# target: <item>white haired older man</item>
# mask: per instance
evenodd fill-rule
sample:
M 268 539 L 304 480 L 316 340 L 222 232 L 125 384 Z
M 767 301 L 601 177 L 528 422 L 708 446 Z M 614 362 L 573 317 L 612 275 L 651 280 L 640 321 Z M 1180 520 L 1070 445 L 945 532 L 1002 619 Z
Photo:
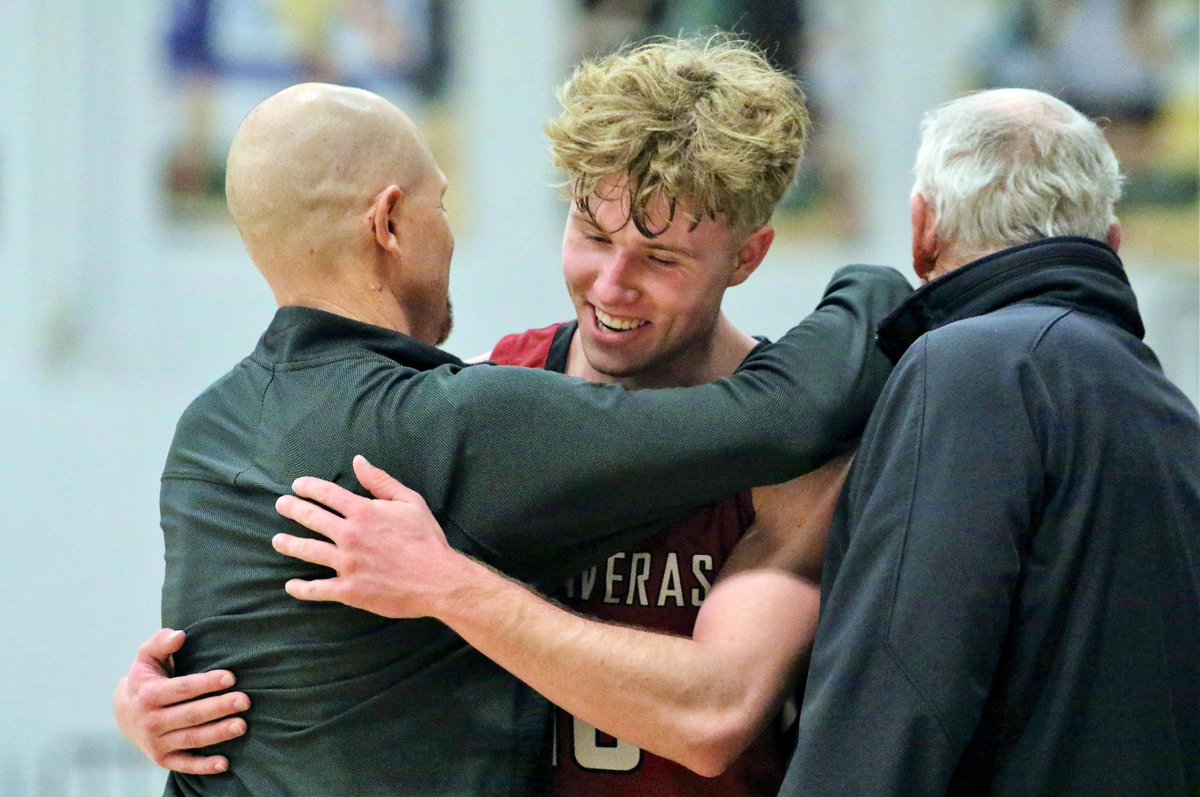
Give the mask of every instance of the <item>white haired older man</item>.
M 1098 127 L 1067 104 L 1039 92 L 1009 89 L 972 94 L 935 109 L 925 120 L 912 201 L 914 267 L 925 284 L 881 327 L 880 342 L 898 363 L 864 436 L 830 533 L 822 584 L 822 614 L 801 716 L 799 742 L 781 795 L 1088 795 L 1200 795 L 1200 424 L 1194 407 L 1164 376 L 1153 353 L 1141 342 L 1143 327 L 1117 251 L 1120 235 L 1114 209 L 1122 185 L 1117 161 Z

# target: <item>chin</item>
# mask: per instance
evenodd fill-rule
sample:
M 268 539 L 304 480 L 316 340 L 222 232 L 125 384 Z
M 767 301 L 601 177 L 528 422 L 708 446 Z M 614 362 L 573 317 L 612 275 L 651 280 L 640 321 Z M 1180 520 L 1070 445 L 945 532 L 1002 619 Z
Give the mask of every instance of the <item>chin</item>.
M 591 368 L 600 374 L 616 380 L 629 380 L 643 377 L 654 370 L 653 363 L 633 361 L 626 359 L 607 358 L 602 356 L 588 357 L 585 349 L 585 355 Z

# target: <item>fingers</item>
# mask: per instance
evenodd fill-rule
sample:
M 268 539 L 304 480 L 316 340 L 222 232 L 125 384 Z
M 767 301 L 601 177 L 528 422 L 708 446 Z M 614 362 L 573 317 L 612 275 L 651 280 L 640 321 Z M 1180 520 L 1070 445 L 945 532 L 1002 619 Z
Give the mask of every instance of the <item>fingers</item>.
M 305 476 L 294 480 L 292 487 L 296 495 L 315 501 L 345 516 L 358 504 L 370 500 L 351 492 L 330 481 L 313 477 Z
M 228 760 L 223 756 L 197 756 L 185 751 L 204 748 L 240 737 L 246 732 L 247 725 L 244 719 L 236 718 L 187 728 L 163 735 L 156 746 L 163 752 L 155 757 L 155 762 L 161 766 L 174 771 L 200 775 L 217 774 L 229 770 Z
M 231 672 L 224 670 L 213 671 L 152 681 L 142 684 L 137 700 L 142 707 L 149 709 L 162 708 L 226 690 L 234 685 L 235 679 Z M 186 724 L 195 724 L 212 720 L 220 714 L 193 721 Z M 176 725 L 162 730 L 170 730 L 182 726 Z
M 340 584 L 337 579 L 323 579 L 313 580 L 291 579 L 285 583 L 285 589 L 289 595 L 300 600 L 319 602 L 341 602 L 340 593 L 341 593 Z
M 177 752 L 164 755 L 157 763 L 162 767 L 176 772 L 195 775 L 214 775 L 226 772 L 229 768 L 227 759 L 222 756 L 199 757 L 188 753 Z
M 155 714 L 147 723 L 147 729 L 161 740 L 156 746 L 164 752 L 202 747 L 233 737 L 221 735 L 233 725 L 217 721 L 233 718 L 242 726 L 237 735 L 244 731 L 245 720 L 232 717 L 249 709 L 250 703 L 249 697 L 240 691 L 191 701 L 165 708 Z
M 246 720 L 232 715 L 248 710 L 251 704 L 248 696 L 243 692 L 214 693 L 230 688 L 235 682 L 234 675 L 225 669 L 171 678 L 156 667 L 137 667 L 135 661 L 135 668 L 122 680 L 114 697 L 114 712 L 120 730 L 158 765 L 178 771 L 199 774 L 212 774 L 228 770 L 228 761 L 220 756 L 193 756 L 180 751 L 203 747 L 236 738 L 246 732 Z M 176 641 L 169 629 L 147 642 L 139 656 L 159 655 Z M 172 637 L 169 641 L 158 637 Z
M 282 516 L 292 520 L 309 529 L 331 539 L 336 539 L 344 524 L 343 518 L 311 502 L 285 494 L 276 500 L 276 510 Z M 303 477 L 295 482 L 299 494 L 301 482 L 318 482 L 341 489 L 330 483 L 308 477 Z M 360 501 L 367 501 L 367 499 L 349 494 Z M 306 483 L 304 487 L 310 487 Z
M 284 555 L 314 564 L 323 566 L 338 570 L 337 566 L 340 562 L 340 553 L 337 547 L 333 544 L 310 538 L 301 538 L 286 534 L 276 534 L 272 539 L 272 546 L 278 552 Z
M 363 455 L 356 455 L 353 460 L 353 468 L 361 484 L 377 498 L 389 500 L 422 500 L 418 493 L 406 487 L 400 482 L 385 471 L 373 465 Z

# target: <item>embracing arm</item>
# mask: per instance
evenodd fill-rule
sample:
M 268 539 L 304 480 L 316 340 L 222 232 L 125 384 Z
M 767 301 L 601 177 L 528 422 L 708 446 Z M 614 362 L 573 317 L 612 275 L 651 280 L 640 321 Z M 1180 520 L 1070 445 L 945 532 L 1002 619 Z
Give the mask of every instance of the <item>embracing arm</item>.
M 775 483 L 808 471 L 847 449 L 857 439 L 891 367 L 875 345 L 875 326 L 911 289 L 895 270 L 852 265 L 837 272 L 817 310 L 773 344 L 756 350 L 733 376 L 703 386 L 630 392 L 612 385 L 596 385 L 537 370 L 486 366 L 429 372 L 379 410 L 380 416 L 402 418 L 413 443 L 402 457 L 381 461 L 425 496 L 453 544 L 516 577 L 542 585 L 557 585 L 583 567 L 662 528 L 702 503 L 758 485 Z M 423 404 L 432 412 L 412 412 Z
M 406 478 L 425 479 L 422 489 L 435 507 L 462 528 L 447 527 L 453 540 L 517 575 L 546 584 L 557 584 L 602 553 L 650 532 L 695 503 L 810 467 L 845 447 L 861 427 L 888 369 L 873 343 L 875 325 L 911 290 L 894 269 L 849 267 L 836 274 L 816 312 L 769 349 L 748 358 L 746 372 L 716 385 L 681 391 L 647 391 L 637 394 L 578 383 L 557 375 L 521 369 L 486 368 L 430 372 L 426 383 L 455 379 L 454 390 L 434 388 L 422 399 L 396 391 L 397 405 L 379 413 L 416 427 L 415 419 L 426 417 L 432 426 L 414 430 L 415 444 L 404 451 L 422 457 Z M 246 730 L 243 720 L 221 721 L 241 710 L 242 692 L 218 695 L 220 672 L 169 679 L 167 660 L 171 652 L 149 654 L 144 647 L 113 700 L 121 730 L 159 765 L 190 773 L 214 773 L 229 763 L 221 756 L 198 757 L 185 751 L 235 738 Z M 706 640 L 708 616 L 738 615 L 738 590 L 717 585 L 697 626 L 697 637 Z M 766 574 L 740 578 L 737 583 L 764 582 L 762 589 L 807 595 L 812 588 L 801 580 Z M 566 407 L 567 425 L 548 422 L 547 395 Z M 457 443 L 439 447 L 420 443 L 452 426 Z M 643 472 L 671 473 L 678 479 L 630 479 L 629 468 L 634 461 Z M 357 424 L 349 433 L 380 435 L 378 424 Z M 434 411 L 409 413 L 404 402 L 424 400 Z M 459 396 L 456 407 L 435 403 L 429 396 Z M 529 490 L 531 471 L 538 473 L 539 490 Z M 732 440 L 737 438 L 738 459 L 728 460 Z M 364 439 L 364 448 L 378 450 L 374 440 Z M 484 540 L 466 539 L 464 529 Z M 780 384 L 792 387 L 779 396 Z
M 250 707 L 249 699 L 243 692 L 223 692 L 234 684 L 234 675 L 225 670 L 171 677 L 171 656 L 180 650 L 185 640 L 185 632 L 162 629 L 143 644 L 128 672 L 119 682 L 113 698 L 113 710 L 119 728 L 126 737 L 159 766 L 178 772 L 194 774 L 217 774 L 228 770 L 228 760 L 223 756 L 199 756 L 188 752 L 235 738 L 246 732 L 246 721 L 240 718 L 225 719 Z
M 451 549 L 419 497 L 358 457 L 354 466 L 362 483 L 386 501 L 370 501 L 318 480 L 300 479 L 296 492 L 338 510 L 344 519 L 290 495 L 279 499 L 280 512 L 332 538 L 337 545 L 280 534 L 274 543 L 281 552 L 335 567 L 337 579 L 288 583 L 289 593 L 304 599 L 337 600 L 391 617 L 433 616 L 445 622 L 471 644 L 558 705 L 608 733 L 709 776 L 721 773 L 775 716 L 789 693 L 815 633 L 819 597 L 812 580 L 819 570 L 825 534 L 848 462 L 844 457 L 807 476 L 756 494 L 756 525 L 742 538 L 701 608 L 691 639 L 598 622 L 561 608 L 522 585 Z

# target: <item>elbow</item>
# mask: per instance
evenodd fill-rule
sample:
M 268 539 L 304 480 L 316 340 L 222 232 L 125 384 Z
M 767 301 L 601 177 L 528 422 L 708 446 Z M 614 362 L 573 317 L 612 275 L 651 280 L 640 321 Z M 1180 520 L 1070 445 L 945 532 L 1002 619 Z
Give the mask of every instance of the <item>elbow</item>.
M 749 717 L 738 711 L 726 711 L 717 716 L 706 718 L 687 729 L 682 729 L 680 738 L 683 743 L 683 748 L 677 761 L 698 775 L 710 778 L 722 775 L 742 754 L 751 743 L 759 730 Z
M 701 777 L 714 778 L 724 774 L 736 759 L 737 755 L 726 755 L 719 751 L 714 751 L 698 755 L 692 760 L 683 765 L 688 769 Z

